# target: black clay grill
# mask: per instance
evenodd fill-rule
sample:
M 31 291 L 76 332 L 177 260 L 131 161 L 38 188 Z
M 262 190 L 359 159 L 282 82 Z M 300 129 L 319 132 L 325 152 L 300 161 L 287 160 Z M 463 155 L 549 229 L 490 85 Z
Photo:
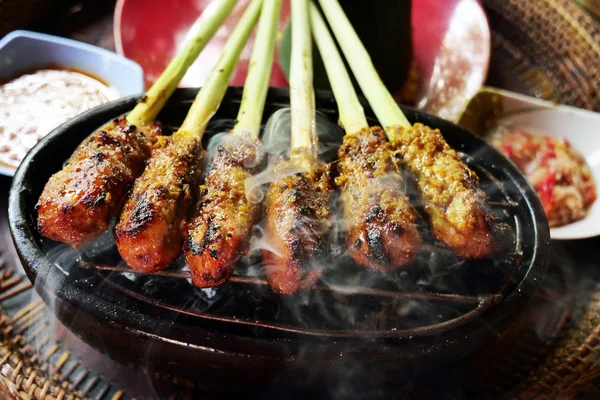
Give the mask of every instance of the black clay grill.
M 120 360 L 138 365 L 150 362 L 171 371 L 183 366 L 209 370 L 215 365 L 257 374 L 261 371 L 283 374 L 279 367 L 326 368 L 343 363 L 380 364 L 397 372 L 463 357 L 501 333 L 516 320 L 536 291 L 545 274 L 549 250 L 549 233 L 544 213 L 535 193 L 517 169 L 499 153 L 479 138 L 447 122 L 411 109 L 403 109 L 411 123 L 420 122 L 441 130 L 449 144 L 464 155 L 464 160 L 476 172 L 489 199 L 503 249 L 488 259 L 464 261 L 431 238 L 424 220 L 421 230 L 426 241 L 414 265 L 385 275 L 358 268 L 334 250 L 335 260 L 319 283 L 302 295 L 284 296 L 273 293 L 265 281 L 259 258 L 254 253 L 245 258 L 230 281 L 216 289 L 197 289 L 190 284 L 188 272 L 182 262 L 168 270 L 151 275 L 131 271 L 120 259 L 110 233 L 88 245 L 78 254 L 67 246 L 40 237 L 35 228 L 35 203 L 48 177 L 59 168 L 85 136 L 106 121 L 131 109 L 137 99 L 127 98 L 101 106 L 63 125 L 41 141 L 26 158 L 15 176 L 10 198 L 9 215 L 14 241 L 27 273 L 44 299 L 53 306 L 63 322 L 90 343 Z M 177 126 L 183 119 L 196 93 L 190 89 L 179 89 L 172 97 L 158 119 L 166 125 Z M 240 88 L 230 88 L 207 133 L 219 133 L 235 118 L 242 92 Z M 266 117 L 289 104 L 287 89 L 270 89 L 265 112 Z M 337 121 L 336 105 L 330 92 L 318 92 L 316 100 L 317 108 L 333 122 Z M 373 115 L 367 104 L 363 103 L 367 115 Z

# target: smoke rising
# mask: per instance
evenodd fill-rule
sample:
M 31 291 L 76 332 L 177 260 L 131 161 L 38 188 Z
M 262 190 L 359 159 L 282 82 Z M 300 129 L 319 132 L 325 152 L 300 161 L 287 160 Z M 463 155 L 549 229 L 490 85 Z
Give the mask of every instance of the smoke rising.
M 265 153 L 268 154 L 268 162 L 263 171 L 246 180 L 245 184 L 248 200 L 254 203 L 259 203 L 264 199 L 269 183 L 279 180 L 303 171 L 301 167 L 293 163 L 286 162 L 290 155 L 291 137 L 291 108 L 282 108 L 273 113 L 265 125 L 262 137 L 262 141 Z M 315 126 L 318 138 L 318 154 L 321 161 L 326 162 L 333 162 L 337 156 L 337 151 L 344 134 L 343 130 L 338 126 L 334 124 L 322 113 L 316 112 Z
M 262 137 L 263 144 L 266 152 L 275 158 L 281 157 L 288 158 L 291 141 L 291 114 L 292 110 L 289 108 L 282 108 L 272 114 L 265 125 Z M 317 111 L 315 115 L 315 127 L 318 139 L 318 154 L 323 162 L 331 162 L 337 158 L 337 149 L 341 143 L 344 133 L 341 127 L 331 122 L 327 116 L 321 112 Z

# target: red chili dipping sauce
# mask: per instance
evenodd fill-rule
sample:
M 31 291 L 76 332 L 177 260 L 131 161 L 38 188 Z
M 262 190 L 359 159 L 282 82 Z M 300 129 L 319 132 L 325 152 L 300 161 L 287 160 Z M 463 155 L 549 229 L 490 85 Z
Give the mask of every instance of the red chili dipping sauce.
M 25 155 L 41 138 L 66 121 L 87 110 L 117 97 L 116 91 L 100 81 L 82 73 L 73 70 L 48 68 L 34 71 L 20 76 L 0 85 L 0 164 L 15 170 Z
M 589 208 L 596 199 L 597 195 L 591 169 L 582 155 L 572 148 L 568 141 L 563 139 L 559 140 L 548 136 L 532 135 L 515 128 L 503 128 L 492 141 L 492 144 L 502 152 L 519 167 L 536 190 L 545 210 L 550 226 L 557 227 L 572 223 L 585 217 Z

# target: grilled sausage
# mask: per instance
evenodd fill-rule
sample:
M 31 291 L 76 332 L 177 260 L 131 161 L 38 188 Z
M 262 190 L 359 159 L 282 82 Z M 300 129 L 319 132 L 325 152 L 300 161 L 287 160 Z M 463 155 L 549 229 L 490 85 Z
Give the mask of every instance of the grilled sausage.
M 275 292 L 290 294 L 306 289 L 320 277 L 323 271 L 322 262 L 325 258 L 331 229 L 328 210 L 332 189 L 329 166 L 309 173 L 299 173 L 276 181 L 271 184 L 266 196 L 265 236 L 271 248 L 261 250 L 268 283 Z
M 251 231 L 260 218 L 261 205 L 248 201 L 245 191 L 245 180 L 257 172 L 261 157 L 257 150 L 260 144 L 257 140 L 230 135 L 230 139 L 218 146 L 208 170 L 204 185 L 200 187 L 201 198 L 195 215 L 188 226 L 185 244 L 185 256 L 191 272 L 192 282 L 197 287 L 213 287 L 224 283 L 232 274 L 237 262 L 247 248 Z
M 145 160 L 149 157 L 152 145 L 162 133 L 156 124 L 138 128 L 128 123 L 125 118 L 117 118 L 87 137 L 77 148 L 64 168 L 52 176 L 46 184 L 37 204 L 38 216 L 38 230 L 43 236 L 78 247 L 97 237 L 108 228 L 112 218 L 118 213 L 128 187 L 142 171 Z
M 415 176 L 425 204 L 425 210 L 429 216 L 434 237 L 453 249 L 460 256 L 467 259 L 484 257 L 492 253 L 495 249 L 492 233 L 488 219 L 491 215 L 485 193 L 480 189 L 478 177 L 460 159 L 458 155 L 444 140 L 439 130 L 434 130 L 422 124 L 416 124 L 410 129 L 397 128 L 397 147 L 403 158 L 403 162 Z
M 119 252 L 124 260 L 131 268 L 145 272 L 154 272 L 165 268 L 181 254 L 185 222 L 193 208 L 194 202 L 193 189 L 199 185 L 203 152 L 200 141 L 196 138 L 182 137 L 175 141 L 173 137 L 162 137 L 158 142 L 143 174 L 137 179 L 115 226 L 115 237 Z
M 338 164 L 339 174 L 335 182 L 341 189 L 340 198 L 345 222 L 348 226 L 346 238 L 348 252 L 357 264 L 376 270 L 386 271 L 403 266 L 413 261 L 422 242 L 415 223 L 415 211 L 404 193 L 403 179 L 393 158 L 393 146 L 388 141 L 382 128 L 367 128 L 354 135 L 346 135 L 338 152 L 340 160 Z

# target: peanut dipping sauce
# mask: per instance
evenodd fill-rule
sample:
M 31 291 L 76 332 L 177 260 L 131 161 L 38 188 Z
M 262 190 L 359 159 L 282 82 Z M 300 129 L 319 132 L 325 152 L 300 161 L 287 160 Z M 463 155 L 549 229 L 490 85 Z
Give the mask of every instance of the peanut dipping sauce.
M 74 70 L 53 68 L 44 68 L 27 73 L 0 85 L 0 164 L 10 168 L 16 169 L 26 154 L 41 138 L 66 121 L 87 110 L 118 97 L 118 93 L 99 80 Z

